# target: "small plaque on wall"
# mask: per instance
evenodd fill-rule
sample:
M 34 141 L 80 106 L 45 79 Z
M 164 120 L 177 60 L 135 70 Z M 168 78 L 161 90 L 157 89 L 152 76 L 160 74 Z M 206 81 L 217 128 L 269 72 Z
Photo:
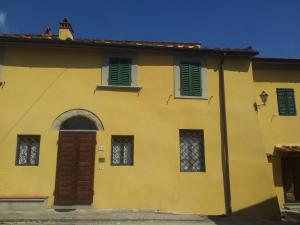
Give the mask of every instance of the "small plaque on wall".
M 100 157 L 102 158 L 98 158 L 99 165 L 99 169 L 102 170 L 104 169 L 105 159 L 106 158 Z
M 98 149 L 97 147 L 98 151 L 104 151 L 104 146 L 100 145 L 102 146 L 98 146 Z
M 102 157 L 98 159 L 99 163 L 105 163 L 105 158 Z

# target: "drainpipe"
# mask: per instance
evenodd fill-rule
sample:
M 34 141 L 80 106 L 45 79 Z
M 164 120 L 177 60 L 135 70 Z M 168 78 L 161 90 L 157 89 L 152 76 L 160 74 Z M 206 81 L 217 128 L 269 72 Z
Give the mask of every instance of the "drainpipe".
M 221 143 L 222 169 L 223 175 L 224 189 L 224 193 L 225 207 L 226 215 L 231 215 L 232 211 L 231 204 L 231 200 L 230 179 L 229 171 L 228 150 L 228 141 L 227 126 L 226 111 L 225 90 L 225 86 L 224 71 L 223 67 L 224 63 L 224 59 L 226 55 L 225 51 L 221 56 L 221 59 L 219 69 L 219 86 L 220 108 L 220 114 L 221 136 Z

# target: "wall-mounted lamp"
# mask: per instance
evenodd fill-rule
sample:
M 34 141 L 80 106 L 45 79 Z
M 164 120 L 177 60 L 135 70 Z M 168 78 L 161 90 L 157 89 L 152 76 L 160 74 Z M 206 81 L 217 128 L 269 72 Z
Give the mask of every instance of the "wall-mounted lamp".
M 258 110 L 260 106 L 265 106 L 268 98 L 268 94 L 264 91 L 263 90 L 261 94 L 260 95 L 260 99 L 261 97 L 262 104 L 257 104 L 255 101 L 254 105 L 255 111 L 259 111 Z

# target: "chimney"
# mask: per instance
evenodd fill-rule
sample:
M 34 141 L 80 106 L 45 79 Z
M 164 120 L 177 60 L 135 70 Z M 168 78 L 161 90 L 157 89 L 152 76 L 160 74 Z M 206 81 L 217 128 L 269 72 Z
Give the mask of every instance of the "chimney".
M 73 40 L 74 38 L 73 33 L 74 35 L 74 32 L 70 23 L 69 23 L 67 18 L 65 17 L 61 23 L 60 21 L 59 32 L 59 39 L 64 40 Z
M 50 27 L 48 26 L 45 30 L 43 34 L 43 36 L 48 38 L 51 39 L 52 37 L 52 31 Z

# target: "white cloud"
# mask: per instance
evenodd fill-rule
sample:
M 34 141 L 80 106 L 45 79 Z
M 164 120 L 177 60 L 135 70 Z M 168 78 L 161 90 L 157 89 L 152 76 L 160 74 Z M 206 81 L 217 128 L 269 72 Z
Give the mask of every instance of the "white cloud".
M 0 11 L 0 32 L 8 33 L 9 31 L 8 26 L 7 28 L 6 21 L 7 13 L 1 10 Z

